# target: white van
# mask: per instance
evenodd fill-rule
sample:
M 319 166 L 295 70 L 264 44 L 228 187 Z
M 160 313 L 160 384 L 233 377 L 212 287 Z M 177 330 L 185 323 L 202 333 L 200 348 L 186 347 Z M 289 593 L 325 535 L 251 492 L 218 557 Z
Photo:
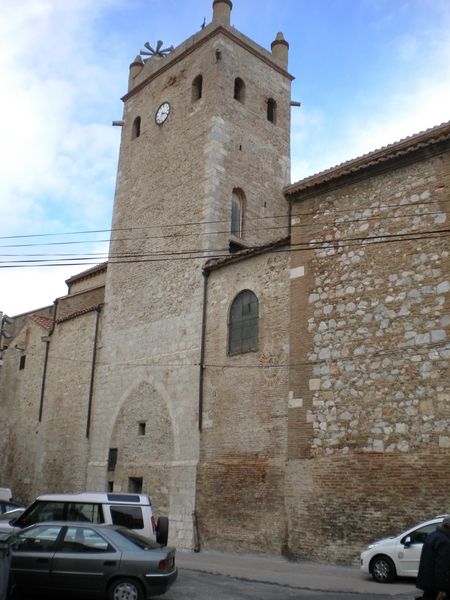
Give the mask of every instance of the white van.
M 40 496 L 18 517 L 10 521 L 0 522 L 0 532 L 10 531 L 16 531 L 38 522 L 53 521 L 77 521 L 120 525 L 136 531 L 155 540 L 163 546 L 167 545 L 168 531 L 169 522 L 167 517 L 160 517 L 157 523 L 152 513 L 151 501 L 149 496 L 138 494 L 101 493 L 95 492 L 91 493 L 65 494 L 49 494 Z

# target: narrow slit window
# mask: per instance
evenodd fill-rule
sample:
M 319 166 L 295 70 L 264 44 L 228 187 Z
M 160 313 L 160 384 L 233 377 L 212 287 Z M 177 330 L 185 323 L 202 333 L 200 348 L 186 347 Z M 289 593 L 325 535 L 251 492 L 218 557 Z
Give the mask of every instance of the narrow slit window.
M 275 124 L 276 124 L 277 114 L 277 105 L 276 101 L 272 98 L 269 98 L 268 102 L 267 103 L 267 120 Z
M 144 436 L 146 432 L 146 422 L 139 422 L 138 427 L 138 432 L 140 436 Z
M 26 357 L 26 355 L 21 355 L 20 357 L 19 366 L 19 370 L 21 370 L 25 369 Z
M 202 75 L 198 75 L 193 81 L 192 86 L 192 101 L 193 103 L 197 101 L 202 97 L 203 85 L 203 79 Z
M 242 191 L 243 190 L 235 189 L 232 194 L 231 213 L 231 235 L 238 237 L 242 237 L 243 231 L 243 221 L 244 199 L 245 197 Z
M 116 448 L 111 448 L 109 449 L 108 458 L 108 471 L 113 472 L 111 471 L 115 471 L 118 455 L 118 449 Z
M 136 117 L 133 123 L 132 132 L 132 139 L 134 139 L 140 136 L 141 132 L 141 117 L 139 116 L 137 117 Z

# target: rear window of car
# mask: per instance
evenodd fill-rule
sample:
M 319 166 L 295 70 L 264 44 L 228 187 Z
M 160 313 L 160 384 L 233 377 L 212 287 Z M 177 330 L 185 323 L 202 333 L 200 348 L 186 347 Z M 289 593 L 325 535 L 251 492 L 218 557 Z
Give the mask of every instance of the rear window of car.
M 135 532 L 128 529 L 121 528 L 116 530 L 119 533 L 129 541 L 138 547 L 142 549 L 159 549 L 161 546 L 153 540 L 145 537 Z
M 112 522 L 113 524 L 131 529 L 144 529 L 144 521 L 141 507 L 137 506 L 119 505 L 110 505 L 110 510 Z

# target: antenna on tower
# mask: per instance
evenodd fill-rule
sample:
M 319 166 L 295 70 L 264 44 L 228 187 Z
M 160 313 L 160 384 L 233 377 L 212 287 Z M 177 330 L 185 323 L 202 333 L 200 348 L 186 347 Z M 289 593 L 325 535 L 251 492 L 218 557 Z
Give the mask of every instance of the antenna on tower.
M 163 41 L 159 40 L 157 41 L 156 50 L 151 46 L 149 42 L 144 43 L 146 50 L 141 50 L 140 53 L 141 56 L 148 56 L 149 58 L 144 59 L 144 63 L 156 56 L 162 58 L 166 56 L 174 50 L 173 44 L 167 48 L 162 48 L 163 44 Z

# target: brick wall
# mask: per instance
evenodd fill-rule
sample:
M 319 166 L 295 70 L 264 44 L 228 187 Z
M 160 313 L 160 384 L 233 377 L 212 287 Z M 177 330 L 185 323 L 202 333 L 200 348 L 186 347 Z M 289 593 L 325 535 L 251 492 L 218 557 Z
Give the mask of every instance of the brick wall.
M 286 543 L 284 500 L 284 478 L 287 432 L 288 379 L 289 263 L 288 245 L 276 251 L 225 267 L 211 273 L 208 283 L 208 304 L 204 380 L 203 430 L 201 437 L 201 451 L 198 471 L 196 508 L 198 517 L 201 546 L 260 552 L 280 553 Z M 259 344 L 258 351 L 232 356 L 227 355 L 228 332 L 227 327 L 230 305 L 239 292 L 246 289 L 254 292 L 259 300 Z

